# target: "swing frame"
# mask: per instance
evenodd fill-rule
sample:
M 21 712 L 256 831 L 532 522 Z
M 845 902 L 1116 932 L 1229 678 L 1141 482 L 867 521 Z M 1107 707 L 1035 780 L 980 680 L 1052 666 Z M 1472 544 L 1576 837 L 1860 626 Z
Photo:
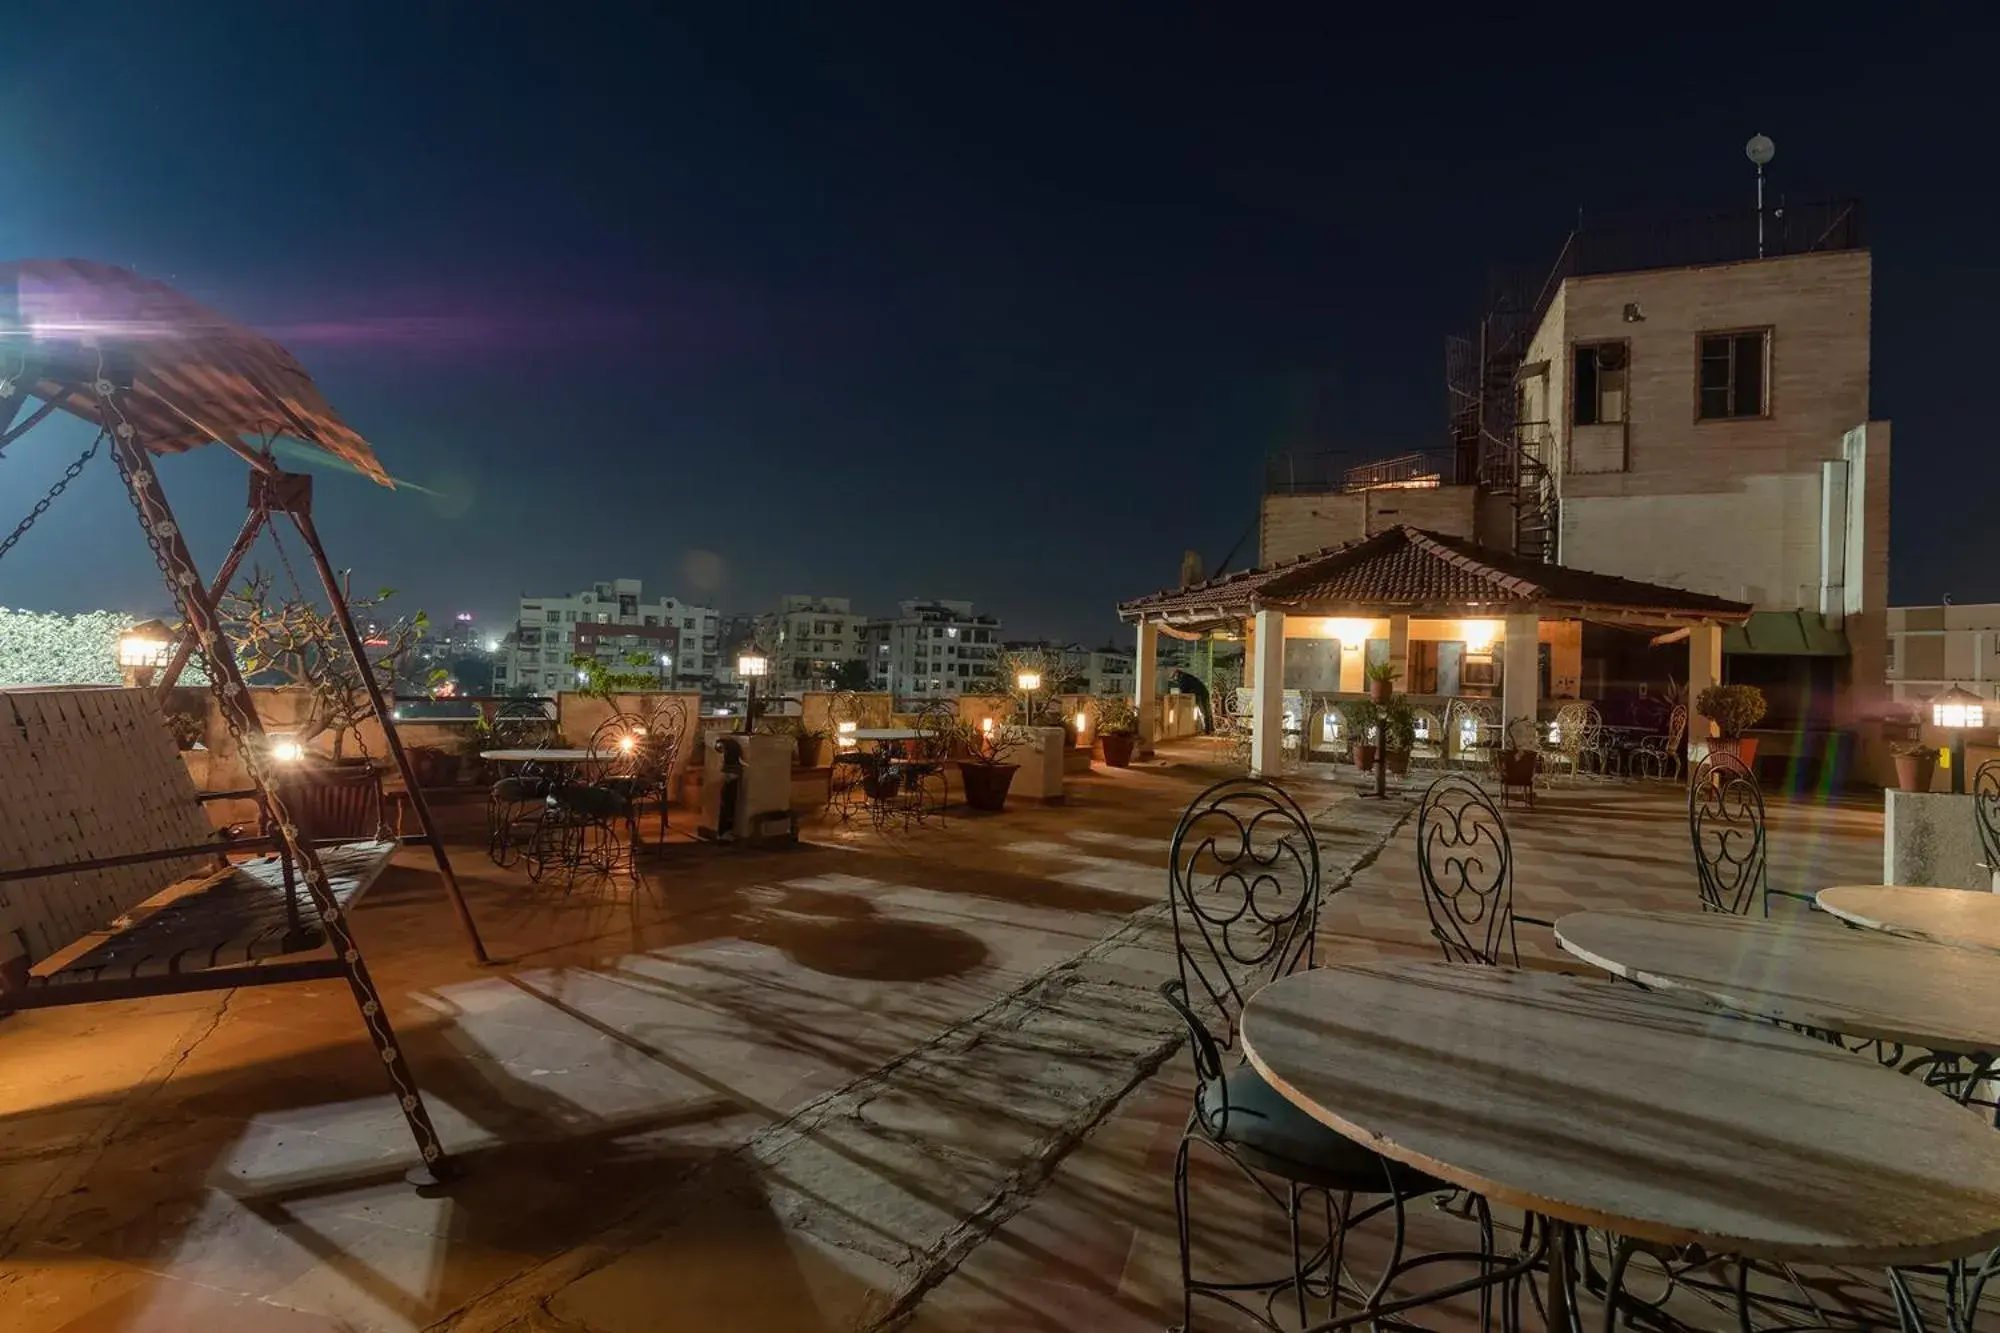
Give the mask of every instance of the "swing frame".
M 311 476 L 281 469 L 271 448 L 279 437 L 297 441 L 386 486 L 394 486 L 367 443 L 341 421 L 297 362 L 280 345 L 214 313 L 171 288 L 114 267 L 82 261 L 22 261 L 0 264 L 0 452 L 59 410 L 98 427 L 100 437 L 0 547 L 3 556 L 106 442 L 182 621 L 178 639 L 154 689 L 162 699 L 198 651 L 207 669 L 209 688 L 250 772 L 252 793 L 265 816 L 265 838 L 219 842 L 202 850 L 239 850 L 254 843 L 280 849 L 288 887 L 296 866 L 333 957 L 242 967 L 216 967 L 129 982 L 37 987 L 31 1003 L 0 998 L 0 1010 L 341 977 L 347 981 L 425 1164 L 409 1174 L 419 1185 L 450 1179 L 451 1169 L 314 839 L 298 828 L 274 773 L 254 695 L 243 678 L 215 607 L 264 527 L 288 521 L 304 542 L 422 831 L 400 841 L 429 845 L 452 908 L 477 963 L 490 962 L 442 840 L 313 519 Z M 228 448 L 250 466 L 246 520 L 212 581 L 201 577 L 157 474 L 154 455 L 181 452 L 213 442 Z M 9 880 L 81 871 L 98 863 L 85 861 L 8 873 Z M 171 850 L 111 861 L 172 858 Z M 17 422 L 29 396 L 40 401 Z

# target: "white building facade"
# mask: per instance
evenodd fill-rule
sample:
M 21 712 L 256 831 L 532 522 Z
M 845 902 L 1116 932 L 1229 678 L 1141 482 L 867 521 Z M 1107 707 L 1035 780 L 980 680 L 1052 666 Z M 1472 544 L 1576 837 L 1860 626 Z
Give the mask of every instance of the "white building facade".
M 854 612 L 848 598 L 810 595 L 785 595 L 767 632 L 769 640 L 764 646 L 773 658 L 772 675 L 778 689 L 825 689 L 837 667 L 861 660 L 861 630 L 866 618 Z
M 900 603 L 898 617 L 867 621 L 861 633 L 862 658 L 868 663 L 870 686 L 902 698 L 934 698 L 981 692 L 994 678 L 1000 650 L 1000 621 L 995 617 L 975 612 L 972 602 L 941 599 L 912 599 Z
M 718 658 L 718 612 L 670 597 L 647 603 L 640 579 L 615 579 L 567 596 L 522 597 L 515 627 L 496 656 L 494 691 L 548 693 L 573 686 L 576 676 L 570 660 L 578 654 L 591 656 L 614 671 L 644 673 L 630 659 L 643 655 L 663 687 L 705 682 L 714 675 Z
M 1919 706 L 1949 688 L 1959 687 L 1988 699 L 2000 700 L 2000 603 L 1890 608 L 1888 615 L 1887 680 L 1895 701 Z

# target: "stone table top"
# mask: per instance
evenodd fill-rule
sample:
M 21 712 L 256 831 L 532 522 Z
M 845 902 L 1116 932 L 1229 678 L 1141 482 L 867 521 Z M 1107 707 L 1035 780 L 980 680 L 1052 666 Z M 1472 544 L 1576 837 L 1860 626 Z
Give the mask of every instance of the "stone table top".
M 1854 1038 L 1888 1041 L 1945 1053 L 2000 1052 L 2000 1012 L 1991 1001 L 2000 990 L 2000 955 L 1845 928 L 1831 919 L 1774 920 L 1709 913 L 1614 910 L 1572 913 L 1556 920 L 1556 939 L 1568 952 L 1613 974 L 1655 989 L 1691 992 L 1741 1012 Z
M 1873 1264 L 1930 1262 L 1982 1252 L 2000 1241 L 2000 1152 L 1985 1120 L 1920 1083 L 1826 1043 L 1726 1015 L 1693 1000 L 1559 974 L 1435 963 L 1382 963 L 1310 971 L 1270 984 L 1247 1005 L 1240 1030 L 1248 1059 L 1283 1096 L 1348 1138 L 1494 1200 L 1577 1225 L 1606 1227 L 1632 1237 L 1778 1261 Z
M 2000 950 L 2000 894 L 1952 888 L 1887 885 L 1840 885 L 1819 890 L 1816 903 L 1828 913 L 1857 926 L 1935 943 Z

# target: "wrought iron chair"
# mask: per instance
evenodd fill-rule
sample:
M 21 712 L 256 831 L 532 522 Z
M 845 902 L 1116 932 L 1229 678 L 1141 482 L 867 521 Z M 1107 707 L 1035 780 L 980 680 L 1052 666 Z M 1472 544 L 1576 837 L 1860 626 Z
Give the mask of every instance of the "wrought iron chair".
M 1984 865 L 1991 875 L 2000 877 L 2000 759 L 1989 759 L 1980 765 L 1974 774 L 1970 789 L 1973 797 L 1975 818 L 1985 859 Z
M 894 764 L 901 777 L 900 796 L 906 825 L 912 821 L 922 823 L 933 817 L 943 826 L 949 798 L 949 753 L 957 722 L 956 706 L 946 701 L 938 700 L 926 704 L 915 716 L 914 728 L 918 734 L 908 745 L 905 756 Z
M 873 769 L 874 757 L 861 750 L 853 734 L 861 726 L 863 709 L 859 695 L 853 691 L 839 691 L 829 698 L 827 712 L 832 751 L 828 769 L 827 810 L 845 822 L 858 810 L 866 807 L 867 798 L 864 783 Z
M 553 788 L 526 855 L 531 880 L 540 881 L 552 865 L 566 871 L 565 888 L 572 887 L 582 871 L 607 880 L 622 874 L 637 882 L 635 794 L 642 782 L 647 761 L 643 748 L 642 720 L 634 714 L 614 714 L 594 731 L 586 748 L 588 757 L 577 766 L 572 779 Z
M 1503 816 L 1483 787 L 1465 774 L 1449 774 L 1433 782 L 1420 801 L 1417 828 L 1417 852 L 1420 878 L 1432 932 L 1447 961 L 1492 966 L 1519 966 L 1516 922 L 1552 928 L 1553 922 L 1514 913 L 1511 845 Z
M 1685 764 L 1685 739 L 1688 727 L 1688 710 L 1685 704 L 1676 704 L 1670 712 L 1666 733 L 1642 737 L 1632 752 L 1630 772 L 1664 780 L 1680 781 Z
M 1441 771 L 1445 765 L 1445 734 L 1443 725 L 1436 712 L 1426 709 L 1416 709 L 1413 715 L 1415 737 L 1410 756 L 1411 766 Z
M 522 765 L 490 786 L 487 810 L 488 857 L 502 867 L 513 865 L 533 843 L 542 814 L 560 776 L 531 763 Z M 499 703 L 492 724 L 492 738 L 495 749 L 542 749 L 560 745 L 561 735 L 543 699 L 518 699 Z
M 1712 751 L 1696 765 L 1689 787 L 1689 824 L 1703 910 L 1747 917 L 1755 906 L 1768 918 L 1771 897 L 1790 898 L 1817 910 L 1812 895 L 1770 887 L 1768 880 L 1765 807 L 1753 773 L 1736 754 Z
M 1541 746 L 1543 770 L 1550 772 L 1563 771 L 1574 780 L 1580 773 L 1582 755 L 1588 727 L 1588 704 L 1573 702 L 1562 705 L 1557 711 L 1549 729 L 1549 739 Z
M 1396 1246 L 1377 1292 L 1384 1290 L 1401 1263 L 1403 1201 L 1447 1186 L 1387 1160 L 1304 1114 L 1278 1094 L 1240 1055 L 1230 1062 L 1243 1005 L 1258 987 L 1312 963 L 1320 893 L 1320 867 L 1316 839 L 1301 810 L 1281 788 L 1262 779 L 1233 778 L 1212 786 L 1195 798 L 1180 819 L 1171 844 L 1169 893 L 1179 976 L 1159 988 L 1187 1027 L 1197 1079 L 1195 1100 L 1176 1155 L 1174 1185 L 1183 1289 L 1183 1328 L 1188 1326 L 1196 1295 L 1222 1302 L 1276 1329 L 1271 1309 L 1289 1290 L 1305 1323 L 1309 1296 L 1338 1302 L 1346 1228 L 1385 1210 L 1397 1211 Z M 1198 1280 L 1192 1275 L 1189 1156 L 1196 1145 L 1217 1152 L 1285 1211 L 1291 1231 L 1292 1272 L 1270 1281 L 1224 1283 Z M 1301 1202 L 1309 1191 L 1319 1191 L 1326 1203 L 1328 1245 L 1307 1256 L 1300 1240 Z M 1219 1036 L 1196 1011 L 1197 1004 L 1221 1019 Z M 1378 1196 L 1378 1201 L 1355 1213 L 1354 1195 Z M 1260 1313 L 1241 1298 L 1261 1293 L 1266 1309 Z
M 1487 700 L 1454 698 L 1447 707 L 1445 720 L 1450 759 L 1461 769 L 1477 769 L 1490 767 L 1494 750 L 1494 736 L 1499 724 L 1498 706 Z

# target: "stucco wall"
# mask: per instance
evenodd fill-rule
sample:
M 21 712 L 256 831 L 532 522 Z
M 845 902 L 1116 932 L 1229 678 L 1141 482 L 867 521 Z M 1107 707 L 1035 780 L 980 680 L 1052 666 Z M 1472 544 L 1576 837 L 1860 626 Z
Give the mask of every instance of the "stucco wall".
M 1476 488 L 1469 486 L 1447 486 L 1431 488 L 1389 488 L 1354 493 L 1278 494 L 1264 496 L 1260 534 L 1260 564 L 1268 564 L 1360 539 L 1402 524 L 1469 538 L 1474 535 Z

